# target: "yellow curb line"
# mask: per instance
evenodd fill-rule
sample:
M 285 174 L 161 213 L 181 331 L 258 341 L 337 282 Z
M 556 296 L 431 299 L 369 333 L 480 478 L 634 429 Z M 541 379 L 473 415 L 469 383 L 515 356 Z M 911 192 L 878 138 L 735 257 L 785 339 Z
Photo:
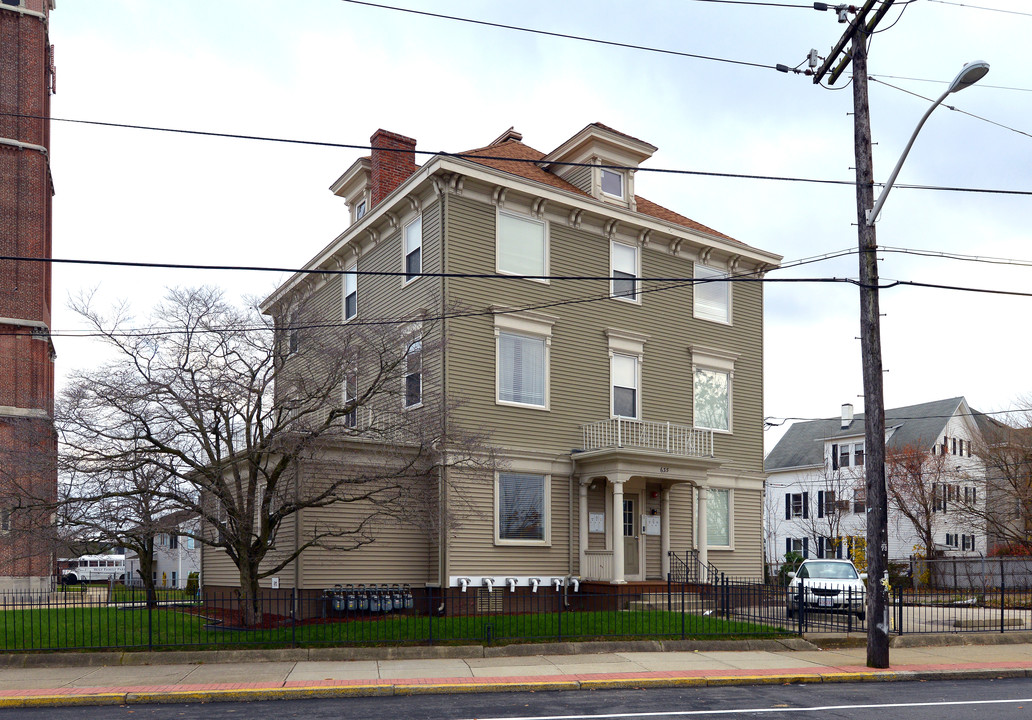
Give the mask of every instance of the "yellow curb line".
M 394 687 L 390 685 L 349 685 L 347 686 L 309 686 L 282 688 L 249 688 L 218 690 L 172 691 L 164 692 L 132 692 L 125 695 L 126 702 L 133 704 L 155 704 L 221 702 L 234 701 L 249 702 L 266 700 L 348 697 L 387 696 L 394 694 Z
M 394 695 L 417 695 L 428 694 L 514 692 L 524 690 L 544 691 L 549 690 L 575 690 L 580 689 L 582 684 L 577 681 L 563 681 L 521 682 L 452 683 L 399 685 L 394 686 Z
M 52 707 L 85 706 L 102 706 L 121 705 L 125 704 L 126 697 L 125 693 L 102 693 L 98 694 L 75 694 L 24 696 L 12 696 L 0 698 L 0 708 L 29 708 Z

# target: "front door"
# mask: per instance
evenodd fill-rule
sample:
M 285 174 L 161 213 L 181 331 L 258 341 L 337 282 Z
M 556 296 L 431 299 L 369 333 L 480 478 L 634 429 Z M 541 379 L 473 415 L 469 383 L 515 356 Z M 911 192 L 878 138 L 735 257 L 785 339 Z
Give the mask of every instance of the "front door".
M 623 499 L 623 524 L 624 560 L 624 577 L 631 580 L 640 579 L 640 561 L 638 515 L 638 497 L 625 495 Z

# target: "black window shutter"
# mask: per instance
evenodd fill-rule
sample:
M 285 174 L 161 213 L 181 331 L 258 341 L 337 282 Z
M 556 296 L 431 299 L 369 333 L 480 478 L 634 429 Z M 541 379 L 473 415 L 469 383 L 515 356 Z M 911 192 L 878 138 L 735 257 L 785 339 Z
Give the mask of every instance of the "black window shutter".
M 833 443 L 831 447 L 832 463 L 832 469 L 834 470 L 839 468 L 838 461 L 838 445 Z
M 818 518 L 824 518 L 824 491 L 818 491 Z
M 842 543 L 840 538 L 836 545 L 836 559 L 842 559 L 843 555 L 842 550 Z
M 785 515 L 786 519 L 792 519 L 792 493 L 786 493 L 785 500 L 785 510 L 786 514 Z
M 808 493 L 804 492 L 802 495 L 802 505 L 803 503 L 802 511 L 802 515 L 803 519 L 808 519 Z
M 802 540 L 803 553 L 802 554 L 804 559 L 809 557 L 808 552 L 808 538 L 804 537 Z
M 823 537 L 817 539 L 817 543 L 816 554 L 817 558 L 823 559 L 825 557 L 824 548 L 824 541 Z
M 786 554 L 791 553 L 792 551 L 792 539 L 790 538 L 786 538 Z

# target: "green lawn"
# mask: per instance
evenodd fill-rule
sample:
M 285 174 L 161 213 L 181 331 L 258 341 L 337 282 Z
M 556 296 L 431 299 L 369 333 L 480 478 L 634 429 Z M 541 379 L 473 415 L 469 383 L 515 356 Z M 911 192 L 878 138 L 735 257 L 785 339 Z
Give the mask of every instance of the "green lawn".
M 244 646 L 425 644 L 431 641 L 436 644 L 498 643 L 598 639 L 681 639 L 700 639 L 786 636 L 782 628 L 662 611 L 636 612 L 572 612 L 517 615 L 485 615 L 474 617 L 437 617 L 393 615 L 347 620 L 334 620 L 251 630 L 215 629 L 205 627 L 209 620 L 180 608 L 159 608 L 149 612 L 144 608 L 67 608 L 13 609 L 0 612 L 0 650 L 53 650 L 62 649 L 210 647 Z

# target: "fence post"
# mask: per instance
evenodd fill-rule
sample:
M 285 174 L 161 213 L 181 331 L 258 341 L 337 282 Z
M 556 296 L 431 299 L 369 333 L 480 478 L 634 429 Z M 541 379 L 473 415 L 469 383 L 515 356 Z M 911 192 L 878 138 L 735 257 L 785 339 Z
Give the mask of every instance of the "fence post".
M 903 587 L 897 587 L 897 604 L 898 612 L 897 633 L 901 636 L 903 633 L 903 620 L 904 616 L 903 607 Z
M 148 630 L 148 649 L 151 650 L 153 649 L 153 635 L 152 610 L 151 603 L 147 603 L 147 608 Z
M 1004 633 L 1004 617 L 1005 595 L 1005 576 L 1002 556 L 1000 561 L 1001 569 L 1000 592 L 1000 632 Z
M 729 588 L 726 576 L 722 571 L 720 576 L 720 580 L 722 592 L 722 602 L 724 606 L 724 616 L 726 620 L 730 620 L 731 615 L 730 610 L 730 597 Z
M 672 601 L 671 594 L 672 590 L 671 583 L 671 572 L 667 572 L 667 596 L 668 612 L 672 612 Z
M 433 592 L 433 586 L 426 588 L 428 627 L 428 635 L 427 640 L 429 645 L 433 647 L 433 619 L 435 612 Z
M 291 638 L 291 647 L 296 649 L 297 643 L 297 639 L 296 637 L 298 618 L 296 599 L 296 588 L 292 586 L 290 597 L 290 607 L 292 623 L 291 624 L 292 631 Z
M 561 595 L 559 595 L 558 631 L 558 641 L 561 642 L 562 640 L 562 624 L 564 605 L 563 599 Z
M 681 627 L 681 639 L 684 640 L 686 636 L 685 633 L 686 611 L 685 600 L 686 602 L 686 582 L 682 582 L 681 585 L 680 601 Z

